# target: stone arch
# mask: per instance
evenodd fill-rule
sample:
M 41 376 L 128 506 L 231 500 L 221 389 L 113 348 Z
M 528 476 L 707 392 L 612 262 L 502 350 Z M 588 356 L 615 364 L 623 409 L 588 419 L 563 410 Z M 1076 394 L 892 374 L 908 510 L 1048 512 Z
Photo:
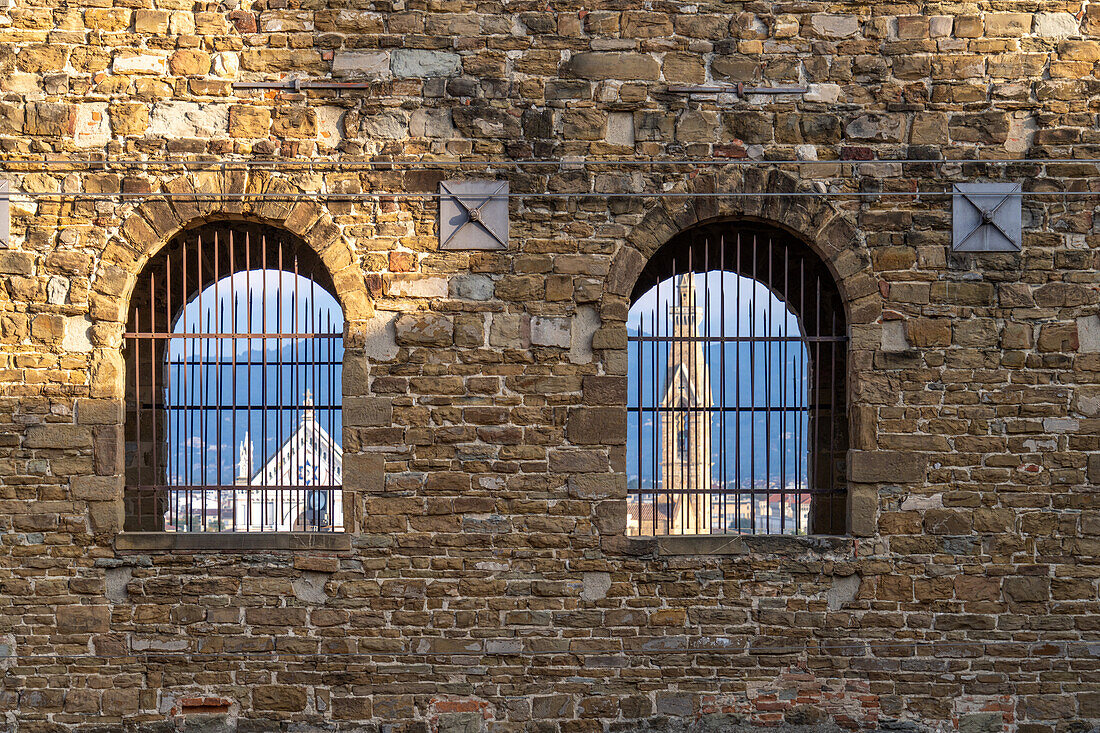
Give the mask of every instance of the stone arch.
M 331 277 L 350 333 L 373 316 L 373 304 L 368 292 L 365 275 L 341 230 L 320 202 L 312 199 L 214 199 L 164 198 L 151 195 L 150 199 L 135 207 L 103 252 L 100 265 L 92 282 L 92 289 L 99 302 L 96 314 L 98 320 L 124 324 L 137 276 L 149 260 L 180 232 L 208 222 L 223 220 L 245 220 L 282 229 L 299 238 L 315 251 Z M 176 195 L 224 193 L 239 194 L 299 194 L 307 193 L 289 180 L 266 172 L 227 170 L 189 173 L 164 182 L 163 191 Z
M 245 198 L 219 199 L 168 198 L 152 194 L 126 214 L 115 235 L 108 240 L 91 280 L 89 296 L 93 347 L 90 368 L 90 396 L 120 403 L 117 422 L 102 428 L 110 455 L 104 458 L 115 466 L 113 499 L 97 503 L 89 512 L 95 533 L 108 539 L 124 527 L 124 418 L 125 366 L 122 356 L 122 338 L 137 280 L 145 265 L 180 232 L 214 221 L 246 221 L 281 229 L 301 240 L 316 253 L 330 276 L 336 296 L 344 312 L 346 339 L 345 361 L 357 366 L 360 354 L 356 347 L 375 314 L 366 276 L 348 240 L 322 204 L 314 198 L 276 199 L 246 198 L 251 194 L 309 194 L 287 178 L 267 171 L 209 170 L 188 173 L 163 182 L 160 191 L 173 194 L 244 194 Z M 345 512 L 354 505 L 354 497 L 345 497 Z M 349 531 L 356 525 L 346 520 Z
M 871 273 L 871 254 L 853 222 L 853 212 L 820 196 L 760 197 L 735 197 L 691 196 L 716 192 L 815 192 L 810 184 L 778 169 L 731 168 L 697 175 L 673 190 L 681 196 L 657 198 L 613 255 L 601 301 L 601 327 L 593 347 L 603 349 L 604 368 L 615 374 L 626 374 L 626 319 L 629 311 L 631 293 L 648 262 L 659 249 L 685 230 L 710 223 L 744 221 L 767 225 L 787 232 L 816 253 L 832 275 L 840 295 L 849 336 L 849 356 L 845 384 L 848 413 L 849 449 L 861 450 L 874 448 L 860 424 L 865 421 L 854 398 L 858 380 L 854 372 L 858 351 L 870 351 L 879 345 L 883 301 L 878 282 Z M 851 535 L 873 534 L 878 500 L 867 487 L 848 485 L 847 527 Z
M 877 282 L 870 273 L 870 255 L 848 213 L 819 196 L 763 197 L 694 197 L 689 194 L 706 194 L 723 191 L 755 193 L 773 192 L 812 193 L 813 189 L 793 176 L 777 169 L 765 170 L 756 167 L 701 174 L 688 180 L 673 193 L 689 195 L 659 198 L 634 228 L 612 258 L 601 309 L 605 321 L 625 321 L 627 300 L 645 265 L 658 249 L 682 231 L 707 222 L 726 220 L 747 220 L 775 226 L 795 236 L 816 252 L 829 269 L 840 291 L 849 329 L 876 324 L 882 313 L 882 299 Z

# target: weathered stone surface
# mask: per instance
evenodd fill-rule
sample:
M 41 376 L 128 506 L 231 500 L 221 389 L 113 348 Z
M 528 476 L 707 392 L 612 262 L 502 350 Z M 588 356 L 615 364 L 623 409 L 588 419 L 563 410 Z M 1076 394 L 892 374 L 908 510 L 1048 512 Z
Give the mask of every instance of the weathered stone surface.
M 923 481 L 926 476 L 926 465 L 927 459 L 919 454 L 890 451 L 850 451 L 849 456 L 849 475 L 851 480 L 864 483 L 910 483 Z
M 76 126 L 76 108 L 67 105 L 37 102 L 27 104 L 25 116 L 25 132 L 30 135 L 44 135 L 66 137 L 70 137 L 75 134 Z
M 392 75 L 398 78 L 417 77 L 443 77 L 457 75 L 461 70 L 461 59 L 459 55 L 453 53 L 440 51 L 400 49 L 390 53 Z
M 567 75 L 590 79 L 654 80 L 658 78 L 660 71 L 660 65 L 656 59 L 648 55 L 628 53 L 584 53 L 574 55 L 565 65 L 563 70 Z
M 337 52 L 334 57 L 332 69 L 333 76 L 353 78 L 380 79 L 388 77 L 390 70 L 390 58 L 388 52 L 349 51 L 347 52 Z
M 224 133 L 228 128 L 229 109 L 227 105 L 215 104 L 202 104 L 187 102 L 159 102 L 153 106 L 147 134 L 169 137 L 202 137 Z
M 454 335 L 453 322 L 449 319 L 440 315 L 428 313 L 421 314 L 410 314 L 399 316 L 395 323 L 396 340 L 399 345 L 416 346 L 446 346 L 452 344 Z
M 597 2 L 578 7 L 444 3 L 86 3 L 14 3 L 1 16 L 0 137 L 12 190 L 11 236 L 0 244 L 0 443 L 0 709 L 12 729 L 309 729 L 645 731 L 668 733 L 778 728 L 1065 731 L 1096 727 L 1093 560 L 1100 556 L 1099 331 L 1094 185 L 1100 12 L 1095 3 L 961 6 L 717 3 L 678 8 Z M 175 235 L 206 220 L 243 220 L 292 233 L 317 254 L 345 315 L 342 425 L 344 533 L 155 533 L 141 541 L 132 530 L 134 468 L 173 470 L 149 449 L 180 437 L 162 424 L 134 426 L 129 317 L 135 278 Z M 669 448 L 635 449 L 636 343 L 627 339 L 634 285 L 660 275 L 674 238 L 699 236 L 702 221 L 713 246 L 692 252 L 733 255 L 737 233 L 763 235 L 795 262 L 815 251 L 844 296 L 823 311 L 849 337 L 837 362 L 815 361 L 789 395 L 810 398 L 809 421 L 746 432 L 777 449 L 785 438 L 791 462 L 710 476 L 785 497 L 784 537 L 747 496 L 727 526 L 756 534 L 650 537 L 659 515 L 627 498 L 647 484 L 636 468 Z M 950 251 L 952 183 L 1004 180 L 1028 181 L 1021 253 L 971 254 Z M 436 190 L 443 178 L 509 179 L 509 248 L 498 252 L 439 252 Z M 689 92 L 677 85 L 808 86 L 807 94 Z M 816 311 L 785 280 L 771 283 L 812 332 Z M 799 267 L 763 256 L 740 271 L 792 276 Z M 331 75 L 360 89 L 288 88 Z M 835 489 L 795 508 L 796 485 Z M 735 385 L 711 370 L 711 400 Z M 232 83 L 260 81 L 290 86 L 250 91 Z M 722 654 L 685 656 L 678 651 L 711 645 Z M 827 429 L 832 406 L 846 410 L 835 431 Z

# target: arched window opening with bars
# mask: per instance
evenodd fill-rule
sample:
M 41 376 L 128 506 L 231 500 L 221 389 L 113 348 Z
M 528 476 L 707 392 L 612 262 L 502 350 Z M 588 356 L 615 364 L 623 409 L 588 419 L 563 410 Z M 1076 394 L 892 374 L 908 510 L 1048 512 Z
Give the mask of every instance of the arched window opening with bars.
M 292 532 L 343 531 L 341 404 L 344 318 L 330 276 L 313 249 L 287 233 L 249 222 L 212 223 L 181 233 L 154 256 L 138 275 L 124 338 L 126 370 L 126 529 L 130 531 L 207 532 Z
M 750 222 L 707 224 L 682 233 L 661 248 L 647 264 L 633 290 L 628 320 L 628 535 L 735 534 L 843 534 L 846 530 L 846 457 L 848 442 L 846 399 L 847 333 L 842 299 L 827 266 L 805 243 L 777 228 Z

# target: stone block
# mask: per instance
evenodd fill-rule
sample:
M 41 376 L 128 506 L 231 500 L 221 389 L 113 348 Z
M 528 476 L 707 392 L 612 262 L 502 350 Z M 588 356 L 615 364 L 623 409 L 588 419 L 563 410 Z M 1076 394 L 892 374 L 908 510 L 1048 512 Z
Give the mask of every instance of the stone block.
M 173 54 L 169 61 L 169 68 L 172 74 L 183 76 L 199 76 L 207 74 L 210 70 L 211 62 L 210 55 L 203 51 L 195 49 L 181 49 Z
M 1080 34 L 1080 23 L 1074 15 L 1066 12 L 1040 12 L 1034 14 L 1033 25 L 1033 32 L 1039 36 L 1051 38 L 1064 38 Z
M 384 490 L 385 476 L 385 460 L 383 456 L 375 453 L 352 453 L 348 452 L 343 455 L 343 480 L 344 486 L 351 490 L 366 492 L 378 492 Z
M 626 408 L 600 407 L 570 409 L 566 426 L 566 437 L 570 442 L 580 445 L 623 445 L 626 441 Z
M 571 476 L 568 481 L 569 496 L 587 500 L 599 500 L 626 497 L 626 479 L 624 474 L 618 473 L 599 474 L 595 473 L 584 473 Z
M 169 29 L 169 20 L 170 12 L 161 10 L 136 10 L 133 16 L 135 33 L 147 33 L 157 35 L 162 35 L 167 33 Z
M 294 139 L 311 139 L 317 137 L 317 113 L 313 108 L 293 107 L 282 107 L 274 109 L 272 132 L 277 136 Z
M 1004 579 L 1002 586 L 1005 597 L 1008 601 L 1016 603 L 1033 603 L 1050 601 L 1050 579 L 1046 577 L 1009 577 Z
M 466 347 L 482 347 L 485 342 L 485 328 L 483 315 L 474 313 L 464 313 L 455 315 L 454 324 L 454 336 L 456 345 Z
M 567 695 L 547 695 L 533 697 L 531 701 L 533 717 L 537 720 L 550 720 L 566 718 L 573 718 L 574 712 L 572 696 Z
M 454 332 L 453 322 L 445 316 L 428 312 L 401 314 L 395 322 L 395 337 L 398 345 L 407 346 L 449 346 L 453 344 Z
M 530 326 L 530 337 L 532 345 L 540 346 L 569 347 L 571 340 L 571 322 L 569 318 L 541 317 L 531 317 Z
M 860 29 L 860 21 L 857 15 L 848 15 L 819 13 L 810 16 L 810 29 L 821 37 L 831 39 L 849 38 L 857 34 Z
M 1079 353 L 1100 353 L 1100 316 L 1093 315 L 1081 317 L 1076 319 L 1078 342 L 1078 349 Z
M 393 420 L 393 408 L 391 399 L 378 397 L 347 397 L 343 399 L 342 412 L 344 425 L 354 427 L 374 427 L 391 425 Z
M 449 292 L 448 280 L 446 277 L 414 274 L 386 274 L 383 281 L 386 289 L 386 294 L 392 297 L 440 298 L 448 297 Z
M 373 713 L 371 697 L 345 697 L 341 696 L 332 698 L 332 715 L 338 720 L 347 720 L 362 721 L 370 719 Z
M 151 75 L 164 76 L 168 70 L 166 57 L 159 54 L 147 54 L 125 51 L 115 53 L 112 62 L 112 72 L 116 74 L 133 75 L 146 74 Z
M 39 448 L 63 450 L 88 448 L 92 448 L 92 433 L 91 428 L 77 425 L 59 424 L 41 424 L 28 427 L 24 436 L 23 448 Z
M 71 137 L 75 134 L 76 126 L 76 109 L 71 105 L 40 102 L 34 102 L 26 104 L 24 130 L 27 134 L 63 137 Z
M 1044 323 L 1040 328 L 1037 346 L 1040 352 L 1059 352 L 1064 353 L 1077 351 L 1080 346 L 1077 327 L 1075 321 L 1070 323 Z
M 627 378 L 619 376 L 604 376 L 591 375 L 583 377 L 582 384 L 583 396 L 586 404 L 593 405 L 625 405 L 627 401 Z
M 142 135 L 149 126 L 149 109 L 147 105 L 139 103 L 115 103 L 108 106 L 108 116 L 113 134 L 118 135 Z
M 854 482 L 863 483 L 911 483 L 922 482 L 926 479 L 927 458 L 920 454 L 886 450 L 872 451 L 868 450 L 860 451 L 849 451 L 849 479 Z
M 122 486 L 120 480 L 115 476 L 74 476 L 71 482 L 71 494 L 74 499 L 92 501 L 113 501 L 122 498 Z
M 520 314 L 513 314 L 493 313 L 491 322 L 489 336 L 489 343 L 493 346 L 516 349 L 524 349 L 531 346 L 530 317 Z
M 301 711 L 305 709 L 306 703 L 306 689 L 294 687 L 290 685 L 260 685 L 253 688 L 252 693 L 253 707 L 258 710 L 287 711 Z
M 462 71 L 461 58 L 458 54 L 443 51 L 412 49 L 397 49 L 391 53 L 391 71 L 394 77 L 401 78 L 446 77 L 458 75 Z
M 382 51 L 337 51 L 334 56 L 332 70 L 333 76 L 343 78 L 359 78 L 372 80 L 389 78 L 390 74 L 390 57 L 388 52 Z
M 263 138 L 268 136 L 271 122 L 271 112 L 269 108 L 249 105 L 233 105 L 229 110 L 228 129 L 230 136 L 240 138 Z
M 911 318 L 905 321 L 905 335 L 908 343 L 914 347 L 920 348 L 950 345 L 952 336 L 951 323 L 949 319 Z
M 563 71 L 568 75 L 585 79 L 602 80 L 606 79 L 655 81 L 659 78 L 660 66 L 657 60 L 650 55 L 625 52 L 588 52 L 574 54 L 564 66 Z
M 450 279 L 449 284 L 450 297 L 467 300 L 484 301 L 492 299 L 494 294 L 494 284 L 491 278 L 485 275 L 467 274 L 457 276 Z
M 110 609 L 106 606 L 91 606 L 69 605 L 59 607 L 56 613 L 58 633 L 68 634 L 75 633 L 87 633 L 108 632 L 110 622 Z
M 990 13 L 985 15 L 985 31 L 988 36 L 997 37 L 1019 37 L 1031 32 L 1032 13 Z

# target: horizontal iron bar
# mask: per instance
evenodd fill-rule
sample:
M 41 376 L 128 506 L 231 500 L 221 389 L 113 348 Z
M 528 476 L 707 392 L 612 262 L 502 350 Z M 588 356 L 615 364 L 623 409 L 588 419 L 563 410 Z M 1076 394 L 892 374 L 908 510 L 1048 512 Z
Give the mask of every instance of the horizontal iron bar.
M 659 505 L 661 501 L 672 497 L 690 495 L 700 495 L 704 494 L 716 497 L 735 497 L 741 495 L 781 495 L 786 496 L 811 495 L 843 495 L 845 491 L 833 489 L 818 489 L 782 490 L 774 488 L 768 489 L 743 489 L 739 490 L 721 489 L 666 489 L 652 490 L 632 489 L 628 488 L 628 497 L 638 497 L 640 505 Z
M 798 405 L 789 407 L 769 406 L 716 406 L 704 407 L 700 406 L 680 407 L 642 406 L 643 407 L 630 406 L 626 408 L 628 413 L 700 413 L 769 412 L 800 413 L 807 413 L 813 409 L 815 405 Z M 818 402 L 821 407 L 829 407 L 828 403 Z
M 209 360 L 197 359 L 188 359 L 184 360 L 170 359 L 165 362 L 168 367 L 196 366 L 212 367 L 216 366 L 239 367 L 259 366 L 276 367 L 327 366 L 342 366 L 343 361 L 331 360 L 306 360 L 274 362 L 236 360 L 238 361 L 226 360 L 221 361 L 214 359 Z
M 632 343 L 647 342 L 673 343 L 690 342 L 711 342 L 715 343 L 732 342 L 784 342 L 791 343 L 802 342 L 821 343 L 830 342 L 848 342 L 848 336 L 809 336 L 805 337 L 795 336 L 729 336 L 723 337 L 718 335 L 712 336 L 684 336 L 668 335 L 664 336 L 642 335 L 628 335 L 628 341 Z
M 144 492 L 165 491 L 199 493 L 205 491 L 220 491 L 224 493 L 235 491 L 259 491 L 263 492 L 278 491 L 323 491 L 342 490 L 342 485 L 279 485 L 269 484 L 261 485 L 239 484 L 138 484 L 136 485 L 126 485 L 125 490 L 131 492 Z
M 127 339 L 158 339 L 162 340 L 215 339 L 263 339 L 270 340 L 284 338 L 323 338 L 328 339 L 343 338 L 344 334 L 340 332 L 325 333 L 273 332 L 252 333 L 248 332 L 207 332 L 177 334 L 179 333 L 151 331 L 152 332 L 127 332 L 122 335 Z
M 312 410 L 328 412 L 342 409 L 341 404 L 323 404 L 304 406 L 299 403 L 288 404 L 272 403 L 266 403 L 254 405 L 240 404 L 211 405 L 205 404 L 171 405 L 164 405 L 155 403 L 143 402 L 138 409 L 153 410 L 175 413 L 193 411 L 217 411 L 228 412 L 232 411 L 285 410 Z

